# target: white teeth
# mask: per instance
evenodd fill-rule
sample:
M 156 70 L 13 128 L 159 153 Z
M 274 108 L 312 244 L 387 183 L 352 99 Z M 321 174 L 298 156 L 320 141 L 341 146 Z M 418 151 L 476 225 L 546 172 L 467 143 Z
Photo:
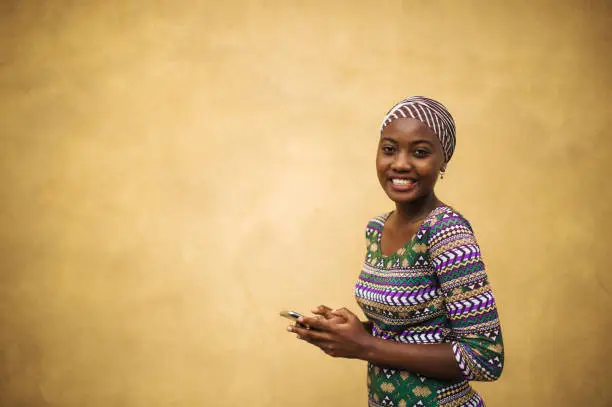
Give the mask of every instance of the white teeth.
M 398 185 L 410 185 L 414 182 L 412 180 L 406 179 L 392 179 L 393 184 Z

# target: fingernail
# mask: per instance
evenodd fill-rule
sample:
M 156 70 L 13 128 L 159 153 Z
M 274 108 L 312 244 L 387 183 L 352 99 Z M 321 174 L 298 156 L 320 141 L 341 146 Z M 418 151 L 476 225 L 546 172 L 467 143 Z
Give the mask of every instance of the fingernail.
M 294 330 L 292 326 L 288 326 L 287 329 L 289 332 L 293 332 Z

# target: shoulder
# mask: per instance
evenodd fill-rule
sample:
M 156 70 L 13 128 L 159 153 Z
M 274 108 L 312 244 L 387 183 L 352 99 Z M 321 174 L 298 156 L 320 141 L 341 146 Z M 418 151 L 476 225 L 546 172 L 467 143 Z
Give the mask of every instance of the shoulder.
M 428 235 L 428 247 L 431 255 L 437 268 L 441 268 L 448 267 L 458 262 L 473 261 L 480 261 L 480 248 L 469 221 L 458 211 L 450 207 L 445 207 L 438 213 L 432 217 Z
M 448 229 L 459 229 L 466 228 L 472 231 L 472 227 L 469 221 L 457 210 L 449 206 L 444 205 L 436 208 L 428 218 L 426 222 L 430 232 L 435 233 L 441 230 Z
M 377 234 L 382 233 L 383 228 L 385 223 L 389 216 L 391 212 L 388 212 L 374 217 L 369 220 L 366 226 L 366 234 L 368 235 L 373 234 Z
M 428 237 L 429 245 L 432 246 L 446 242 L 447 243 L 451 241 L 467 239 L 471 240 L 475 239 L 473 230 L 469 221 L 460 212 L 453 208 L 448 206 L 443 206 L 436 209 L 427 220 Z

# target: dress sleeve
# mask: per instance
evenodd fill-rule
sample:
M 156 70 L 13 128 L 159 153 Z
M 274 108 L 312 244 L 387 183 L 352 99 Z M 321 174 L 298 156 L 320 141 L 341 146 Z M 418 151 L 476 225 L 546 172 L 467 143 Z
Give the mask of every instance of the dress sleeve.
M 450 324 L 451 331 L 449 337 L 451 341 L 456 361 L 466 380 L 485 381 L 493 381 L 499 378 L 503 370 L 504 354 L 500 323 L 494 297 L 488 279 L 480 250 L 469 222 L 458 213 L 446 213 L 431 226 L 429 236 L 429 246 L 432 263 L 435 269 L 445 300 L 445 305 Z

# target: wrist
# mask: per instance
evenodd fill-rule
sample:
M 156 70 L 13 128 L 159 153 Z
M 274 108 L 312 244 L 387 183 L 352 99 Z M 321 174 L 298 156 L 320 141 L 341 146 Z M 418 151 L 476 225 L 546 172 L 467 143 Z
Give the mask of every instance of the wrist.
M 371 360 L 375 352 L 376 347 L 377 343 L 377 338 L 368 333 L 367 333 L 361 342 L 361 349 L 359 355 L 359 359 L 367 361 Z

